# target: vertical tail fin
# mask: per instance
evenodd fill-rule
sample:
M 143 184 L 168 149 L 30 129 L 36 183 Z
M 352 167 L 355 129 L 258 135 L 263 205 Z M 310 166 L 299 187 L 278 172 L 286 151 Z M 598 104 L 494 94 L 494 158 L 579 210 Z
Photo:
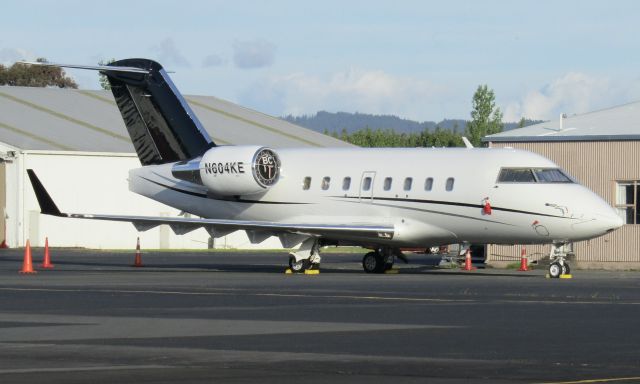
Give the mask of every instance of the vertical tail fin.
M 149 59 L 126 59 L 112 63 L 106 67 L 113 66 L 114 70 L 101 70 L 107 77 L 117 104 L 142 165 L 160 164 L 191 159 L 202 155 L 207 149 L 216 146 L 196 116 L 160 64 Z M 116 68 L 138 68 L 145 71 L 141 72 L 115 70 Z

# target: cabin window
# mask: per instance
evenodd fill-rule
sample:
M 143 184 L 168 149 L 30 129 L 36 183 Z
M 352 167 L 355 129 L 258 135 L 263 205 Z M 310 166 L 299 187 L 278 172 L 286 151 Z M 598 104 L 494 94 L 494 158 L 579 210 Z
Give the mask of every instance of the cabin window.
M 322 182 L 321 186 L 322 190 L 328 190 L 330 185 L 330 177 L 324 177 L 322 181 Z
M 454 178 L 451 178 L 451 177 L 446 180 L 446 191 L 452 191 L 454 187 Z
M 365 177 L 363 180 L 362 186 L 362 190 L 364 191 L 368 191 L 371 189 L 372 179 L 371 177 Z
M 625 224 L 640 224 L 640 181 L 620 181 L 616 183 L 616 209 L 623 220 Z
M 391 189 L 392 183 L 392 178 L 390 177 L 386 177 L 388 178 L 385 178 L 383 187 L 385 191 L 389 191 Z
M 310 188 L 311 181 L 311 177 L 305 177 L 303 181 L 303 190 L 309 190 Z
M 424 187 L 425 191 L 431 191 L 433 187 L 433 178 L 430 177 L 425 180 L 425 184 Z
M 410 191 L 412 186 L 412 178 L 410 177 L 406 177 L 404 181 L 404 185 L 403 187 L 404 191 Z
M 350 177 L 346 177 L 343 179 L 342 188 L 345 192 L 346 191 L 350 189 L 351 179 Z

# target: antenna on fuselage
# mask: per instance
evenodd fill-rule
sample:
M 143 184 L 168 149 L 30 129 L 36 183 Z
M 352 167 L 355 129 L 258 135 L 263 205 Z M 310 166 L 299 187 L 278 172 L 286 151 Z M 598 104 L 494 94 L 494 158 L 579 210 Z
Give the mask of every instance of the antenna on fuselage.
M 474 148 L 471 142 L 464 136 L 462 136 L 462 139 L 464 143 L 466 148 Z

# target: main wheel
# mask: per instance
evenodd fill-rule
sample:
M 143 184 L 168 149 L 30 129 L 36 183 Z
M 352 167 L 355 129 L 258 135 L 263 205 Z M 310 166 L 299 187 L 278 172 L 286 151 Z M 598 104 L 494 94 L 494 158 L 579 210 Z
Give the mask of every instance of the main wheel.
M 302 259 L 298 261 L 297 262 L 294 256 L 290 256 L 289 261 L 289 265 L 292 271 L 297 273 L 302 272 L 307 269 L 311 266 L 311 264 L 308 259 Z
M 565 274 L 567 275 L 571 273 L 570 267 L 568 263 L 565 262 L 562 267 L 562 274 L 565 275 Z
M 383 257 L 379 253 L 375 252 L 368 252 L 363 258 L 362 262 L 363 268 L 366 273 L 380 273 L 384 272 L 386 263 Z
M 549 274 L 551 278 L 559 278 L 559 276 L 563 273 L 563 269 L 561 265 L 559 263 L 555 262 L 553 263 L 551 263 L 549 267 Z

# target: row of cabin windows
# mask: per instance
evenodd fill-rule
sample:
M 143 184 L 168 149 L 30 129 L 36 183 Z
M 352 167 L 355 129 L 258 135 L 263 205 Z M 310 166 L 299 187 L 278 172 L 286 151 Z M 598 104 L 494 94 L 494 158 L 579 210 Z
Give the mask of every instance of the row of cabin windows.
M 368 191 L 371 189 L 372 181 L 372 177 L 364 177 L 362 185 L 362 191 Z M 413 177 L 408 177 L 404 179 L 403 186 L 403 191 L 409 191 L 412 189 L 413 181 Z M 424 186 L 424 191 L 431 191 L 433 188 L 434 180 L 431 176 L 425 179 Z M 383 190 L 388 191 L 392 189 L 393 179 L 390 177 L 385 177 L 383 184 Z M 349 191 L 351 184 L 351 177 L 344 177 L 342 183 L 342 191 Z M 327 176 L 322 178 L 321 187 L 322 190 L 328 190 L 330 186 L 331 178 Z M 452 191 L 454 186 L 454 178 L 450 177 L 446 181 L 445 187 L 446 191 Z M 303 181 L 303 190 L 309 190 L 311 185 L 311 177 L 306 176 Z

